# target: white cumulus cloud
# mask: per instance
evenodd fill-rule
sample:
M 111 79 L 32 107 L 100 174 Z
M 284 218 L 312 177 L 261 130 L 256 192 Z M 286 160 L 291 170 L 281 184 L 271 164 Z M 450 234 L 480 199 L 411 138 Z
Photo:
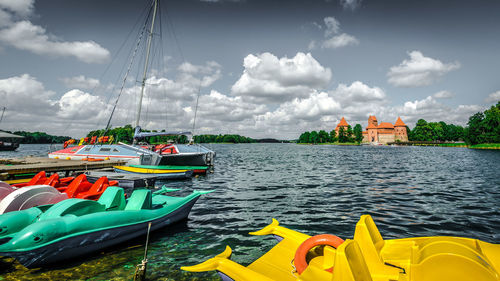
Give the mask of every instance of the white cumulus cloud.
M 315 92 L 310 93 L 309 97 L 301 99 L 297 98 L 291 101 L 281 104 L 279 108 L 272 112 L 268 112 L 258 118 L 261 121 L 266 120 L 278 124 L 295 124 L 298 120 L 319 121 L 319 119 L 325 115 L 331 115 L 340 110 L 341 105 L 325 92 Z
M 100 84 L 99 80 L 94 78 L 86 77 L 83 75 L 78 75 L 80 76 L 68 77 L 59 79 L 64 83 L 66 87 L 70 88 L 87 89 L 93 89 L 99 86 Z
M 456 107 L 451 107 L 440 102 L 432 96 L 425 97 L 425 99 L 405 102 L 402 106 L 396 106 L 389 109 L 393 113 L 387 113 L 393 117 L 400 116 L 403 118 L 404 122 L 413 126 L 418 119 L 424 119 L 429 122 L 435 122 L 442 121 L 453 124 L 466 125 L 469 117 L 475 113 L 484 110 L 480 105 L 460 105 Z
M 355 10 L 361 6 L 361 4 L 362 0 L 340 0 L 340 3 L 344 9 L 349 9 L 354 11 Z
M 437 99 L 448 99 L 453 97 L 454 96 L 453 93 L 449 92 L 450 91 L 442 90 L 444 91 L 440 91 L 434 94 L 433 97 Z
M 340 32 L 340 23 L 333 17 L 326 17 L 325 16 L 324 21 L 326 27 L 325 31 L 324 36 L 327 37 L 334 35 Z
M 0 0 L 0 43 L 22 50 L 25 50 L 40 55 L 46 55 L 54 57 L 74 57 L 81 61 L 88 63 L 102 63 L 107 61 L 110 56 L 110 52 L 94 41 L 73 41 L 69 42 L 59 39 L 55 36 L 47 32 L 45 28 L 34 24 L 27 18 L 33 13 L 34 7 L 34 0 Z
M 57 113 L 57 115 L 63 118 L 82 119 L 87 119 L 87 122 L 94 120 L 99 120 L 99 118 L 104 116 L 108 114 L 108 108 L 105 102 L 98 96 L 92 95 L 77 89 L 74 89 L 67 92 L 60 98 L 58 102 L 60 109 Z
M 350 45 L 355 45 L 359 44 L 359 40 L 355 38 L 355 37 L 345 33 L 336 36 L 334 36 L 324 41 L 323 42 L 321 46 L 323 48 L 328 48 L 333 49 L 343 47 Z
M 230 97 L 222 94 L 215 90 L 211 90 L 210 94 L 200 96 L 199 102 L 200 106 L 199 107 L 198 117 L 202 120 L 217 120 L 231 122 L 237 122 L 253 118 L 253 116 L 264 113 L 266 110 L 266 105 L 257 105 L 243 101 L 241 97 Z M 203 121 L 201 121 L 203 125 Z
M 391 67 L 387 74 L 389 83 L 398 87 L 417 87 L 430 85 L 449 72 L 460 68 L 460 62 L 444 63 L 439 60 L 424 56 L 420 51 L 412 51 L 408 53 L 411 59 L 405 59 L 400 65 Z
M 19 49 L 29 51 L 39 55 L 62 56 L 62 57 L 71 56 L 75 57 L 80 60 L 87 63 L 101 63 L 107 61 L 110 55 L 109 51 L 93 41 L 80 41 L 66 42 L 51 39 L 44 28 L 33 24 L 29 21 L 24 20 L 15 23 L 7 28 L 0 30 L 0 41 Z
M 37 115 L 48 115 L 52 114 L 58 110 L 57 103 L 53 101 L 55 93 L 51 91 L 46 90 L 43 84 L 33 77 L 28 74 L 23 74 L 19 76 L 16 76 L 0 80 L 0 98 L 2 105 L 15 112 L 21 115 L 28 115 L 32 116 Z M 32 120 L 37 120 L 36 118 Z
M 297 97 L 305 97 L 314 89 L 325 87 L 331 81 L 332 73 L 330 69 L 321 65 L 310 53 L 306 54 L 299 52 L 292 58 L 285 57 L 279 58 L 270 53 L 264 53 L 257 55 L 249 54 L 244 60 L 244 69 L 243 73 L 236 83 L 232 87 L 232 91 L 233 95 L 240 95 L 249 98 L 259 100 L 265 102 L 281 102 L 291 100 Z
M 355 37 L 346 33 L 340 33 L 341 31 L 340 24 L 336 18 L 332 17 L 325 17 L 324 20 L 325 28 L 324 35 L 325 39 L 321 42 L 320 46 L 324 49 L 334 49 L 351 45 L 355 45 L 359 44 L 359 40 Z M 315 49 L 318 44 L 313 40 L 308 44 L 308 49 L 311 50 Z M 317 23 L 313 23 L 317 25 Z
M 500 90 L 490 94 L 485 100 L 487 102 L 495 103 L 500 101 Z
M 28 16 L 33 12 L 34 8 L 34 0 L 0 0 L 0 9 L 6 10 L 14 13 L 17 15 L 24 17 Z

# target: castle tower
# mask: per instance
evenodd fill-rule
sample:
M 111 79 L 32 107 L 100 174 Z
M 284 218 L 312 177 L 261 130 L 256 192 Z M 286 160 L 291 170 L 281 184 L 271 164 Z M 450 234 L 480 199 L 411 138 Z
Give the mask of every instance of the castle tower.
M 340 122 L 338 124 L 335 129 L 337 137 L 340 129 L 340 127 L 344 127 L 344 131 L 347 131 L 347 127 L 349 126 L 344 117 L 342 117 Z
M 394 125 L 395 135 L 395 140 L 406 141 L 404 142 L 408 141 L 408 137 L 406 128 L 406 124 L 402 121 L 400 117 L 398 117 L 398 118 Z
M 378 142 L 378 121 L 376 117 L 370 115 L 368 119 L 367 134 L 367 141 L 370 142 Z

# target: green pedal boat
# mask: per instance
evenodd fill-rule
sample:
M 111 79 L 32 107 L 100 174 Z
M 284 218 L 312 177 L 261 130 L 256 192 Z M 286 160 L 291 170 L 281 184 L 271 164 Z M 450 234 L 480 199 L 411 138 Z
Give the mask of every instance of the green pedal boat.
M 175 197 L 163 195 L 163 193 L 175 190 L 163 189 L 153 193 L 149 190 L 135 190 L 126 202 L 122 187 L 109 186 L 98 201 L 79 199 L 68 199 L 53 205 L 41 206 L 0 215 L 0 256 L 15 258 L 26 267 L 31 268 L 41 267 L 100 250 L 104 248 L 130 240 L 146 234 L 149 222 L 151 222 L 151 230 L 155 230 L 187 218 L 192 207 L 200 196 L 212 191 L 194 191 L 186 197 Z

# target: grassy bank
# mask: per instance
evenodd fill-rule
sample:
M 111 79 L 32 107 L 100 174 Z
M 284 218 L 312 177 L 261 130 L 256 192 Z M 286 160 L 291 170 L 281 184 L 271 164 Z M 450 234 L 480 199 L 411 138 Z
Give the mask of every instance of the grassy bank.
M 443 144 L 439 144 L 438 146 L 443 147 L 467 147 L 467 144 L 465 143 L 441 143 Z
M 469 146 L 469 148 L 474 149 L 500 149 L 500 143 L 486 143 L 484 144 L 478 144 Z

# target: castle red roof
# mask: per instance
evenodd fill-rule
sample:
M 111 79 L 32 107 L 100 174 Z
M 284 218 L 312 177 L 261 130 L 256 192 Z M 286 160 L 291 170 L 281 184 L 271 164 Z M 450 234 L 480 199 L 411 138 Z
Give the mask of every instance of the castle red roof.
M 400 117 L 398 117 L 397 121 L 396 121 L 394 126 L 406 126 L 406 124 L 402 121 Z
M 383 122 L 378 125 L 378 129 L 394 129 L 394 125 L 388 122 Z
M 368 119 L 369 120 L 377 121 L 377 118 L 375 116 L 371 116 L 371 114 Z
M 350 126 L 348 124 L 344 118 L 343 116 L 341 119 L 341 120 L 337 126 L 337 128 L 340 127 L 346 127 Z
M 367 127 L 366 129 L 377 129 L 377 126 L 373 125 L 375 124 L 370 123 Z

